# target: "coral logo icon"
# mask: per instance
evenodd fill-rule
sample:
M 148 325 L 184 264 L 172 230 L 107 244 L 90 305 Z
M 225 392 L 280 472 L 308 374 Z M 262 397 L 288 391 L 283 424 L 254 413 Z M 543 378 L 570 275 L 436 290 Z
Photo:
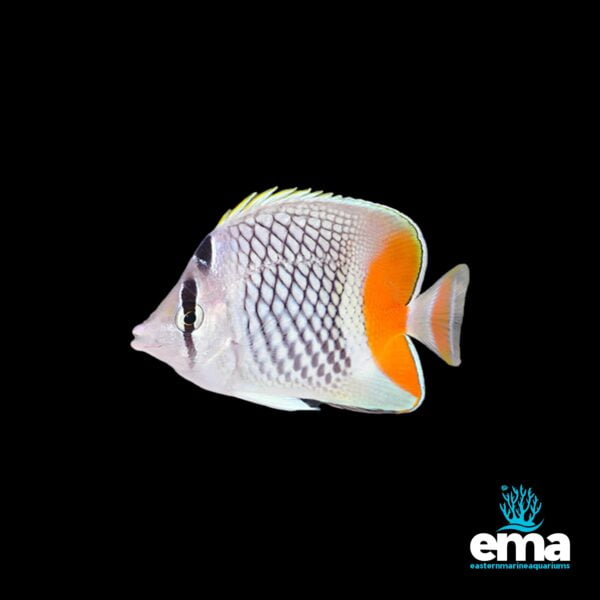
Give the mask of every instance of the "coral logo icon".
M 501 489 L 504 502 L 500 504 L 500 509 L 508 524 L 496 531 L 502 531 L 511 530 L 523 532 L 532 532 L 538 529 L 542 525 L 543 520 L 536 524 L 534 520 L 540 511 L 542 504 L 538 499 L 531 488 L 527 489 L 521 485 L 518 489 L 513 486 L 511 491 L 505 484 Z
M 536 532 L 545 521 L 541 517 L 542 502 L 531 487 L 501 485 L 502 502 L 498 505 L 506 524 L 497 529 L 495 535 L 488 533 L 477 533 L 470 541 L 470 552 L 475 561 L 470 564 L 471 570 L 566 570 L 570 570 L 570 539 L 565 533 L 551 533 L 545 537 Z M 510 530 L 515 533 L 502 533 Z

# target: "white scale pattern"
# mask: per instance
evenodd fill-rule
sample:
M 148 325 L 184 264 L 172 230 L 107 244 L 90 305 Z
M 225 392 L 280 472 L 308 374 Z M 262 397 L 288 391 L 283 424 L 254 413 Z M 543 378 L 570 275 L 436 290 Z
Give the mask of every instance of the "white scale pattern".
M 354 330 L 361 328 L 361 299 L 355 274 L 356 262 L 352 253 L 357 240 L 357 217 L 327 205 L 304 207 L 291 204 L 258 212 L 245 218 L 243 222 L 231 225 L 228 229 L 237 252 L 239 274 L 245 280 L 244 303 L 247 333 L 254 368 L 248 370 L 257 382 L 276 386 L 312 389 L 339 389 L 344 379 L 352 374 L 352 362 L 345 333 L 348 329 L 348 319 L 355 319 Z

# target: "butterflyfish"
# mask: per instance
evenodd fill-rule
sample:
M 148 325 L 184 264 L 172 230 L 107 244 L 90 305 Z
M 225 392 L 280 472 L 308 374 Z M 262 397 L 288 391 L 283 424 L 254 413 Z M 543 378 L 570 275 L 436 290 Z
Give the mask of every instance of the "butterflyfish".
M 461 363 L 459 342 L 470 269 L 465 265 L 456 266 L 425 292 L 420 293 L 427 265 L 427 246 L 418 225 L 395 209 L 363 200 L 304 190 L 273 190 L 251 195 L 233 210 L 228 211 L 196 250 L 175 287 L 146 321 L 134 329 L 133 349 L 141 350 L 172 366 L 180 376 L 207 390 L 285 411 L 316 410 L 322 404 L 351 410 L 376 413 L 405 413 L 415 410 L 425 399 L 425 381 L 413 339 L 418 340 L 452 366 Z

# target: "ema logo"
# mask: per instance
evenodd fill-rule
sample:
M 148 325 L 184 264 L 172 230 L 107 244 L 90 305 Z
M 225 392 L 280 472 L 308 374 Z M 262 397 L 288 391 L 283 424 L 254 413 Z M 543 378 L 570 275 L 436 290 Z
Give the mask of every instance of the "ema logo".
M 470 545 L 471 555 L 479 562 L 470 564 L 470 569 L 493 569 L 497 570 L 526 569 L 536 570 L 559 569 L 570 569 L 570 541 L 567 535 L 560 533 L 552 533 L 545 538 L 538 533 L 532 533 L 542 526 L 544 519 L 539 519 L 542 503 L 531 488 L 502 485 L 501 490 L 502 501 L 498 506 L 507 524 L 496 530 L 496 536 L 489 533 L 479 533 L 472 538 Z M 533 562 L 527 561 L 527 548 L 532 548 Z M 498 533 L 504 531 L 513 531 L 525 533 L 526 535 L 519 533 Z

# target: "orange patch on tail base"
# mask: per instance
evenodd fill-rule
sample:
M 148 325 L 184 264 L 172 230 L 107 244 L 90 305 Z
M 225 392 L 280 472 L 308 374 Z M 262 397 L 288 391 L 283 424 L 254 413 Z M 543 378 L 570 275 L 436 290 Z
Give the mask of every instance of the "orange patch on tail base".
M 417 368 L 405 336 L 407 323 L 407 305 L 411 298 L 420 272 L 422 259 L 422 247 L 415 231 L 403 229 L 393 234 L 386 242 L 382 250 L 371 263 L 366 279 L 364 293 L 364 313 L 368 342 L 375 361 L 381 370 L 395 383 L 419 399 L 421 390 Z

